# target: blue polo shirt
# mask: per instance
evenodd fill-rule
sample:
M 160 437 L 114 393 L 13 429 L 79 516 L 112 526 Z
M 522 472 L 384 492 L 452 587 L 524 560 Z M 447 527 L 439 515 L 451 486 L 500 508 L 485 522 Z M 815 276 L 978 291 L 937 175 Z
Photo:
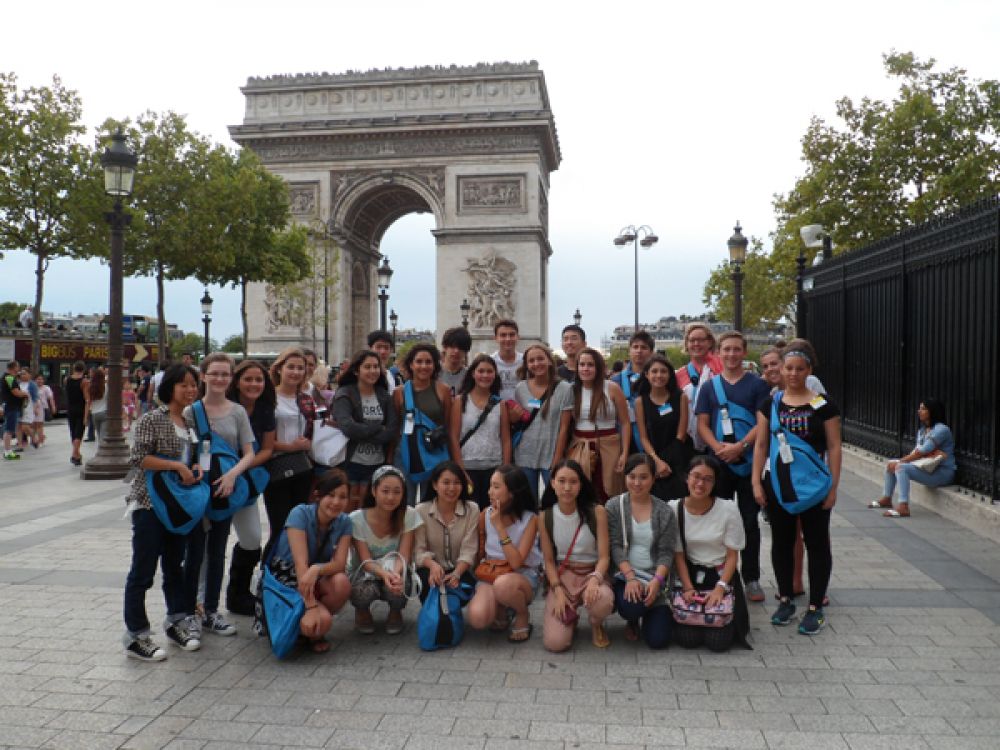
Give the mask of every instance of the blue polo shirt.
M 296 505 L 289 514 L 285 526 L 275 545 L 274 556 L 291 563 L 293 559 L 287 535 L 287 528 L 302 529 L 306 534 L 309 555 L 308 564 L 325 563 L 331 560 L 338 543 L 343 536 L 352 537 L 352 522 L 347 514 L 342 513 L 334 518 L 321 546 L 320 544 L 317 512 L 318 506 L 314 503 Z

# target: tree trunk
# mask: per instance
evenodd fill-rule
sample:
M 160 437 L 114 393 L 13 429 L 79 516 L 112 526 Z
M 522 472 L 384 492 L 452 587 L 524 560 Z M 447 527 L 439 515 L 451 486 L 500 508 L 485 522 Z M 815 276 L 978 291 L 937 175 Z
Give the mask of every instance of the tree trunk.
M 157 260 L 156 270 L 157 292 L 157 309 L 158 331 L 157 339 L 159 355 L 159 360 L 164 361 L 172 359 L 167 355 L 166 340 L 166 324 L 164 308 L 164 276 L 165 272 L 163 263 Z
M 46 265 L 46 254 L 42 251 L 37 252 L 35 304 L 32 319 L 32 351 L 30 365 L 30 369 L 33 376 L 39 374 L 40 358 L 40 333 L 41 315 L 43 296 L 44 276 Z M 50 373 L 50 377 L 58 377 L 58 373 Z
M 241 292 L 241 308 L 240 306 L 242 328 L 243 346 L 243 356 L 246 360 L 249 356 L 248 335 L 247 297 L 247 286 L 248 282 L 245 277 L 240 280 Z

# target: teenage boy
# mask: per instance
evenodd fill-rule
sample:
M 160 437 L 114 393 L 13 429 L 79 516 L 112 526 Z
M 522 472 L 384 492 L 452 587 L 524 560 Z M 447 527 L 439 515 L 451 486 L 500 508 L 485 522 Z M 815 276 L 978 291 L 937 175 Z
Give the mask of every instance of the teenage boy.
M 518 380 L 517 371 L 522 366 L 523 355 L 516 350 L 519 337 L 519 328 L 515 321 L 508 319 L 501 319 L 494 324 L 494 334 L 498 349 L 492 356 L 497 365 L 498 371 L 501 381 L 500 398 L 504 400 L 513 399 L 515 390 Z
M 443 335 L 442 342 L 442 368 L 437 380 L 448 386 L 451 391 L 453 397 L 457 395 L 466 374 L 468 354 L 471 350 L 472 342 L 470 334 L 464 326 L 457 326 L 446 330 Z
M 629 338 L 629 361 L 622 371 L 612 376 L 611 381 L 617 384 L 622 390 L 628 404 L 629 418 L 632 428 L 632 444 L 636 452 L 643 452 L 635 417 L 634 403 L 638 394 L 642 374 L 646 364 L 654 353 L 655 341 L 651 334 L 643 330 L 639 330 Z
M 12 361 L 7 364 L 5 373 L 0 381 L 0 391 L 4 404 L 3 444 L 5 460 L 16 460 L 20 458 L 19 454 L 11 447 L 11 440 L 17 440 L 19 418 L 24 400 L 29 396 L 20 386 L 18 377 L 19 365 L 18 361 Z
M 398 370 L 395 366 L 390 367 L 389 363 L 394 351 L 394 346 L 392 334 L 384 330 L 375 330 L 368 334 L 367 341 L 368 348 L 376 353 L 379 357 L 388 382 L 388 391 L 391 395 L 397 386 L 402 384 Z
M 743 364 L 746 354 L 746 340 L 738 331 L 728 331 L 718 338 L 719 352 L 723 367 L 722 372 L 710 380 L 700 389 L 696 409 L 699 436 L 724 467 L 717 480 L 714 490 L 716 497 L 736 498 L 746 533 L 746 545 L 741 554 L 741 574 L 746 587 L 747 599 L 761 603 L 765 597 L 759 582 L 760 572 L 760 531 L 758 519 L 759 509 L 753 497 L 751 477 L 746 465 L 752 464 L 752 447 L 756 438 L 756 422 L 752 420 L 753 428 L 744 434 L 737 436 L 740 421 L 734 407 L 741 407 L 752 416 L 756 415 L 755 406 L 768 397 L 769 389 L 765 381 L 755 374 L 744 370 Z M 727 406 L 726 412 L 722 413 L 716 390 L 717 383 L 722 388 Z M 716 424 L 720 417 L 723 435 L 722 441 L 716 435 Z
M 561 345 L 566 358 L 565 363 L 559 366 L 557 372 L 562 379 L 572 384 L 576 379 L 577 357 L 580 351 L 587 346 L 585 330 L 580 326 L 575 324 L 569 324 L 563 328 L 561 336 Z

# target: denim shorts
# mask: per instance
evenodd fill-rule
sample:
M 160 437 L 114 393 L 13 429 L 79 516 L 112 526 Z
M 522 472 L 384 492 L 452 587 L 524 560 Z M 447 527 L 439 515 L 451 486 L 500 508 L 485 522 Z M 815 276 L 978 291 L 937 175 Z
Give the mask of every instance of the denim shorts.
M 4 432 L 15 436 L 17 428 L 19 422 L 20 410 L 8 404 L 5 411 L 4 420 Z
M 350 461 L 343 464 L 342 467 L 346 472 L 350 485 L 359 485 L 370 484 L 374 471 L 380 466 L 376 465 L 368 465 L 355 463 Z

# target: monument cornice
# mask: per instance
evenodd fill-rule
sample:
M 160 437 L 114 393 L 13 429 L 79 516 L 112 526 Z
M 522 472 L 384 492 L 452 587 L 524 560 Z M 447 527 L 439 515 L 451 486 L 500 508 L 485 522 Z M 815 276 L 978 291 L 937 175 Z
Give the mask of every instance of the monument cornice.
M 502 76 L 525 73 L 540 73 L 538 61 L 533 60 L 526 62 L 477 63 L 473 65 L 425 66 L 376 69 L 365 71 L 355 71 L 351 70 L 340 73 L 279 74 L 265 77 L 249 77 L 246 86 L 241 90 L 267 90 L 265 89 L 364 82 L 398 82 L 402 81 L 421 82 L 427 79 L 443 79 L 494 76 Z
M 552 255 L 552 249 L 545 229 L 541 225 L 532 227 L 475 227 L 435 229 L 431 231 L 440 245 L 493 242 L 500 243 L 523 242 L 539 242 L 546 253 L 546 259 Z

